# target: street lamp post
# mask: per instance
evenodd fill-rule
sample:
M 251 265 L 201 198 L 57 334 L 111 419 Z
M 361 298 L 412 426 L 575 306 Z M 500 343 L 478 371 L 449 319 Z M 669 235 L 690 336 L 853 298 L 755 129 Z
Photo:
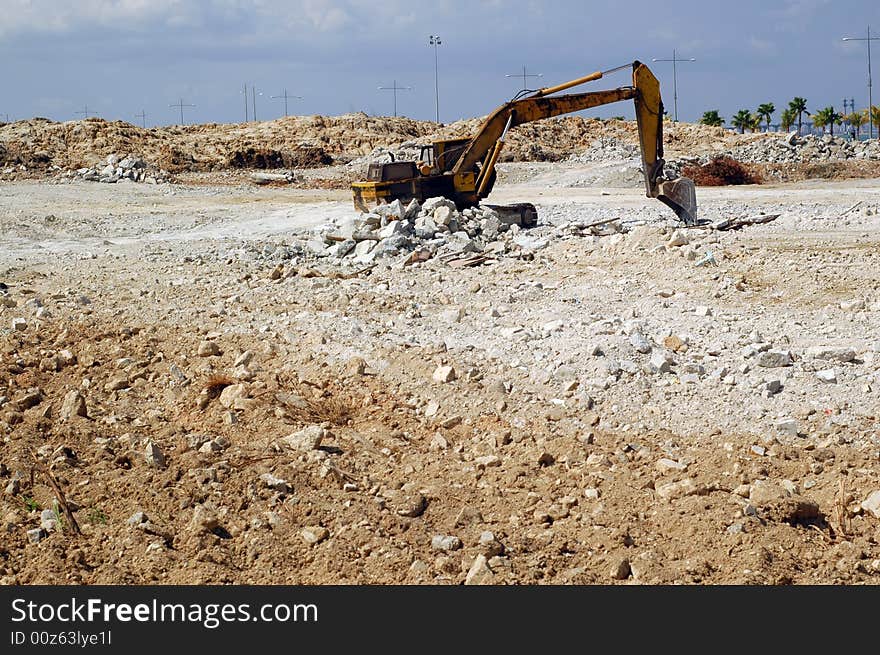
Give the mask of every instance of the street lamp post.
M 442 44 L 441 38 L 437 35 L 429 35 L 429 45 L 434 47 L 435 61 L 435 99 L 436 121 L 438 123 L 440 122 L 439 113 L 439 98 L 438 65 L 438 46 Z
M 673 62 L 673 77 L 674 99 L 674 121 L 678 123 L 677 102 L 677 62 L 692 62 L 697 60 L 695 58 L 681 59 L 677 57 L 675 48 L 673 51 L 673 55 L 672 59 L 652 58 L 653 62 Z
M 256 96 L 258 95 L 262 96 L 264 94 L 261 92 L 257 93 L 254 85 L 252 85 L 251 93 L 252 97 L 253 113 L 252 111 L 253 119 L 256 123 L 257 120 L 256 113 Z
M 868 110 L 869 132 L 869 138 L 873 138 L 873 129 L 872 110 L 873 106 L 872 101 L 872 85 L 871 62 L 871 41 L 876 40 L 880 41 L 880 37 L 872 37 L 870 31 L 870 27 L 868 24 L 867 29 L 867 37 L 843 37 L 841 41 L 865 41 L 867 45 L 868 75 Z

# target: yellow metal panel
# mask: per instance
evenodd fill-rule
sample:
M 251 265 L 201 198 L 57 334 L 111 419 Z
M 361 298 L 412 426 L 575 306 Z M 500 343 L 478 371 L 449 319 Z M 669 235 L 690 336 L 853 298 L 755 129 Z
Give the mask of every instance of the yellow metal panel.
M 633 70 L 633 83 L 638 92 L 635 102 L 636 115 L 647 195 L 655 198 L 658 192 L 656 187 L 657 161 L 663 157 L 662 142 L 662 105 L 659 82 L 649 69 L 643 64 L 638 64 Z
M 455 191 L 460 193 L 463 192 L 471 192 L 475 190 L 475 176 L 473 172 L 457 173 L 454 176 L 453 182 Z

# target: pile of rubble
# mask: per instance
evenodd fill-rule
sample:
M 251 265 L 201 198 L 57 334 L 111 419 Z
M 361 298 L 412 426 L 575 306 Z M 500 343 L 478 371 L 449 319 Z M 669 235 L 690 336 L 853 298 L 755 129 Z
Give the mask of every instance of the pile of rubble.
M 853 141 L 829 135 L 819 136 L 810 135 L 799 136 L 795 132 L 776 138 L 770 138 L 736 147 L 729 151 L 730 156 L 740 161 L 751 163 L 773 163 L 806 162 L 855 159 L 880 159 L 880 144 L 877 140 L 861 141 Z
M 605 162 L 612 160 L 624 160 L 635 159 L 640 156 L 639 147 L 636 143 L 626 143 L 615 138 L 601 138 L 593 141 L 589 149 L 585 151 L 569 156 L 567 161 L 577 163 Z
M 798 136 L 796 131 L 783 136 L 766 138 L 725 150 L 698 157 L 677 159 L 666 163 L 666 172 L 678 175 L 682 166 L 690 164 L 704 164 L 717 156 L 728 156 L 744 163 L 810 163 L 858 159 L 867 160 L 880 160 L 880 140 L 854 141 L 830 135 L 818 136 L 812 135 Z
M 123 156 L 112 154 L 107 156 L 102 163 L 91 167 L 86 167 L 68 171 L 62 176 L 71 179 L 76 178 L 88 181 L 93 181 L 105 183 L 115 183 L 128 181 L 152 184 L 164 183 L 169 181 L 169 174 L 164 170 L 151 170 L 147 162 L 139 157 L 130 154 Z
M 436 257 L 444 261 L 458 260 L 464 264 L 477 264 L 493 257 L 520 250 L 535 250 L 547 244 L 520 233 L 523 227 L 527 227 L 518 213 L 499 211 L 487 206 L 469 208 L 459 211 L 451 200 L 441 197 L 427 199 L 422 205 L 415 199 L 404 205 L 399 199 L 354 218 L 346 218 L 319 228 L 318 233 L 305 244 L 306 251 L 314 256 L 349 260 L 359 264 L 368 264 L 379 258 L 404 257 L 405 262 L 414 263 Z

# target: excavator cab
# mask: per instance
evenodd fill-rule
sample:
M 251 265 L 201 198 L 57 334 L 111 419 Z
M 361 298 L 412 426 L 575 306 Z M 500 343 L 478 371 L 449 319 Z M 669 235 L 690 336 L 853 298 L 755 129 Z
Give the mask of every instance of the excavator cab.
M 471 140 L 469 137 L 436 141 L 429 145 L 420 145 L 420 154 L 417 166 L 422 175 L 438 175 L 451 170 Z
M 630 64 L 605 71 L 598 71 L 572 81 L 539 90 L 528 96 L 515 98 L 490 114 L 473 137 L 437 141 L 421 149 L 420 162 L 394 162 L 371 165 L 367 181 L 352 183 L 354 205 L 363 212 L 379 204 L 397 199 L 405 202 L 414 198 L 422 201 L 431 197 L 442 196 L 453 200 L 459 208 L 476 206 L 491 193 L 497 174 L 495 167 L 509 130 L 519 125 L 624 100 L 634 100 L 647 196 L 664 202 L 687 225 L 697 225 L 696 193 L 693 181 L 686 178 L 668 179 L 664 173 L 663 146 L 663 109 L 658 81 L 644 63 L 634 61 L 632 65 L 632 85 L 608 90 L 555 95 L 561 91 L 600 79 L 609 73 L 628 68 Z M 524 223 L 533 220 L 534 209 L 531 205 L 520 205 L 525 208 Z

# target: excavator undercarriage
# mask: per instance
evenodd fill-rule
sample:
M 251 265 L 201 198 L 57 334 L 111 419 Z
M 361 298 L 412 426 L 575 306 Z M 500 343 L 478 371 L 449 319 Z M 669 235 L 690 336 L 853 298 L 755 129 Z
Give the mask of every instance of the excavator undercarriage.
M 610 90 L 561 95 L 552 95 L 566 89 L 599 79 L 611 71 L 599 72 L 553 87 L 541 89 L 528 96 L 512 100 L 491 113 L 473 138 L 438 141 L 423 147 L 419 163 L 394 161 L 370 165 L 366 181 L 352 184 L 355 207 L 365 212 L 379 204 L 440 196 L 453 200 L 459 208 L 479 205 L 491 192 L 497 176 L 495 167 L 510 129 L 518 125 L 629 99 L 634 101 L 647 197 L 656 198 L 671 208 L 686 225 L 697 224 L 697 209 L 694 182 L 687 178 L 665 179 L 662 142 L 663 110 L 658 81 L 645 65 L 637 61 L 632 64 L 633 85 Z M 538 219 L 534 205 L 524 203 L 512 206 L 491 206 L 498 211 L 518 213 L 524 225 L 534 225 Z

